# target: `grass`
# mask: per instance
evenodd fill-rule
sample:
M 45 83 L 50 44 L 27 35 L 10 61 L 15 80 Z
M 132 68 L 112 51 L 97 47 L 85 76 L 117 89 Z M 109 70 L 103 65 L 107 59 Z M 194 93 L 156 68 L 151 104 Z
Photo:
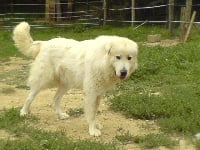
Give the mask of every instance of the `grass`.
M 164 39 L 168 37 L 166 29 L 157 27 L 155 26 L 141 27 L 136 30 L 130 27 L 112 27 L 108 26 L 102 27 L 95 27 L 89 28 L 86 26 L 75 26 L 71 28 L 61 28 L 39 29 L 30 30 L 34 40 L 47 40 L 58 36 L 80 40 L 93 38 L 101 34 L 124 36 L 134 40 L 139 43 L 139 68 L 125 83 L 117 85 L 117 90 L 112 93 L 116 96 L 111 101 L 111 108 L 116 111 L 120 111 L 128 117 L 149 120 L 156 120 L 162 131 L 165 134 L 175 133 L 179 135 L 193 135 L 200 131 L 200 108 L 199 110 L 200 102 L 200 66 L 200 43 L 199 45 L 200 37 L 199 38 L 200 30 L 196 28 L 187 44 L 181 44 L 171 47 L 162 47 L 158 46 L 154 47 L 149 47 L 142 44 L 146 39 L 148 34 L 153 34 L 160 33 Z M 18 149 L 26 149 L 27 144 L 29 143 L 33 149 L 49 149 L 54 148 L 52 144 L 64 146 L 65 144 L 62 138 L 66 138 L 67 137 L 62 137 L 59 144 L 51 141 L 51 136 L 55 138 L 54 136 L 58 137 L 63 136 L 61 133 L 50 133 L 35 129 L 33 130 L 44 138 L 36 140 L 30 132 L 28 128 L 24 131 L 19 128 L 26 128 L 22 124 L 27 121 L 26 119 L 19 123 L 19 127 L 7 130 L 15 130 L 27 134 L 31 138 L 16 141 L 16 144 L 9 140 L 5 141 L 1 139 L 0 146 L 6 149 L 6 145 L 12 149 L 12 146 L 24 145 L 25 146 Z M 0 61 L 8 61 L 11 56 L 26 58 L 17 51 L 13 44 L 11 37 L 11 31 L 0 30 L 1 37 L 0 38 Z M 25 83 L 27 76 L 28 68 L 24 68 L 24 71 L 17 70 L 1 73 L 0 78 L 5 80 L 7 84 L 15 85 L 20 88 L 26 88 Z M 148 135 L 144 137 L 133 138 L 133 142 L 137 141 L 143 145 L 145 141 L 149 142 L 160 143 L 159 139 L 155 140 L 158 135 Z M 106 146 L 101 143 L 95 143 L 88 141 L 83 141 L 73 142 L 68 139 L 73 146 L 76 145 L 80 147 L 81 143 L 86 146 L 93 145 L 100 147 Z M 126 141 L 133 136 L 127 134 L 118 137 L 116 138 Z M 76 115 L 82 115 L 82 111 L 71 110 L 71 114 Z M 112 149 L 113 145 L 105 145 L 109 147 Z M 197 147 L 199 147 L 199 142 L 196 142 Z M 159 95 L 155 95 L 152 93 L 160 93 Z M 0 128 L 6 129 L 6 125 Z M 164 141 L 168 141 L 168 139 L 164 139 Z M 101 146 L 96 145 L 100 144 Z
M 28 77 L 29 69 L 29 67 L 27 66 L 22 66 L 22 68 L 20 69 L 9 70 L 5 72 L 1 73 L 0 74 L 0 79 L 4 79 L 2 80 L 0 80 L 0 82 L 2 82 L 9 85 L 13 85 L 17 88 L 24 89 L 29 89 L 29 87 L 28 87 L 26 82 Z
M 172 147 L 176 145 L 176 142 L 167 135 L 161 134 L 157 134 L 153 133 L 142 136 L 136 136 L 130 135 L 132 134 L 128 131 L 119 135 L 115 135 L 117 136 L 115 138 L 119 141 L 124 144 L 127 144 L 134 143 L 142 145 L 143 148 L 146 149 L 158 148 L 159 146 L 163 146 L 169 148 L 174 148 Z
M 36 150 L 40 149 L 45 150 L 43 149 L 54 150 L 76 150 L 74 149 L 81 150 L 93 150 L 91 149 L 100 150 L 115 150 L 116 148 L 112 145 L 108 144 L 104 144 L 104 145 L 99 142 L 91 141 L 80 141 L 74 142 L 68 139 L 61 134 L 57 133 L 56 135 L 54 132 L 53 136 L 51 133 L 43 133 L 39 131 L 39 133 L 37 134 L 44 136 L 43 139 L 35 137 L 35 139 L 29 139 L 10 141 L 0 141 L 0 149 L 3 150 L 16 150 L 16 147 L 21 150 Z
M 63 132 L 56 132 L 44 131 L 40 129 L 37 129 L 31 126 L 29 126 L 29 122 L 31 121 L 37 123 L 37 118 L 33 116 L 25 117 L 20 117 L 19 114 L 19 109 L 15 108 L 13 108 L 6 110 L 2 110 L 0 113 L 0 128 L 1 130 L 5 130 L 13 134 L 14 134 L 15 140 L 4 139 L 0 139 L 0 150 L 14 150 L 18 149 L 23 150 L 29 149 L 32 150 L 45 149 L 54 150 L 56 149 L 63 150 L 67 149 L 72 150 L 76 149 L 81 150 L 95 149 L 96 150 L 115 150 L 117 149 L 115 145 L 111 143 L 106 143 L 94 141 L 84 140 L 73 141 L 68 138 Z
M 143 136 L 139 136 L 133 137 L 133 140 L 135 143 L 142 144 L 142 145 L 145 149 L 149 149 L 156 148 L 162 146 L 169 148 L 174 148 L 172 147 L 176 145 L 176 142 L 170 138 L 169 137 L 169 136 L 162 134 L 150 134 Z
M 1 44 L 0 51 L 0 61 L 8 61 L 10 56 L 20 57 L 24 56 L 17 51 L 16 50 L 13 44 L 12 37 L 12 35 L 10 31 L 4 30 L 0 30 L 0 35 L 1 33 L 0 40 L 0 46 Z
M 123 144 L 126 145 L 127 144 L 134 143 L 134 136 L 132 135 L 131 134 L 128 130 L 127 132 L 123 133 L 120 134 L 115 136 L 115 138 Z
M 0 129 L 3 129 L 8 131 L 16 135 L 18 135 L 18 136 L 23 134 L 24 127 L 28 126 L 27 125 L 27 120 L 36 121 L 37 119 L 37 118 L 33 116 L 21 117 L 19 115 L 19 109 L 17 108 L 10 108 L 12 109 L 5 110 L 5 109 L 0 111 Z

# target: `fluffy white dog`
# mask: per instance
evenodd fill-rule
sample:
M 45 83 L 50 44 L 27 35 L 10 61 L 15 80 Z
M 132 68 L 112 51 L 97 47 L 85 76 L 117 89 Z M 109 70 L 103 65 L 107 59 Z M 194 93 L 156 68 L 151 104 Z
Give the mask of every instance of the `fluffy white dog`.
M 65 92 L 70 89 L 73 88 L 83 89 L 85 96 L 85 113 L 86 119 L 89 125 L 89 134 L 95 136 L 101 135 L 100 126 L 95 121 L 95 117 L 100 101 L 101 95 L 109 88 L 115 84 L 129 77 L 134 72 L 137 67 L 137 59 L 138 47 L 136 43 L 127 38 L 115 36 L 100 36 L 92 40 L 78 41 L 70 39 L 61 38 L 57 38 L 46 41 L 33 41 L 30 35 L 30 28 L 29 24 L 25 22 L 22 22 L 16 26 L 13 32 L 13 39 L 17 48 L 24 54 L 28 56 L 33 56 L 35 59 L 30 71 L 28 82 L 30 88 L 30 92 L 23 107 L 20 112 L 21 117 L 29 113 L 29 108 L 36 95 L 43 89 L 53 84 L 58 87 L 57 91 L 54 98 L 53 106 L 60 119 L 64 119 L 70 116 L 63 112 L 59 105 L 61 99 Z

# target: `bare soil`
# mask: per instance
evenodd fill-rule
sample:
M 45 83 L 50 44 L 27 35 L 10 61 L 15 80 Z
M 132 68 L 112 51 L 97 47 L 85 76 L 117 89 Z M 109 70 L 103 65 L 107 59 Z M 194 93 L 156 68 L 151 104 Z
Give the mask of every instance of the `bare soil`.
M 109 100 L 105 97 L 102 99 L 97 116 L 98 121 L 103 125 L 102 136 L 98 137 L 93 137 L 89 136 L 88 131 L 88 127 L 84 115 L 77 117 L 71 117 L 66 120 L 59 120 L 51 106 L 51 103 L 56 90 L 57 89 L 48 89 L 41 92 L 36 98 L 33 102 L 31 106 L 31 113 L 39 118 L 36 124 L 32 124 L 34 127 L 50 131 L 60 131 L 65 132 L 67 136 L 75 140 L 80 139 L 88 139 L 97 140 L 105 142 L 109 142 L 116 141 L 115 136 L 128 131 L 134 136 L 139 135 L 145 135 L 151 133 L 158 133 L 160 132 L 159 128 L 154 121 L 133 119 L 127 118 L 121 114 L 113 111 L 109 109 Z M 13 88 L 15 92 L 8 94 L 0 92 L 0 110 L 4 108 L 21 107 L 23 104 L 29 91 L 25 89 L 16 88 L 16 85 L 8 85 L 5 81 L 5 79 L 0 78 L 0 89 L 7 88 Z M 83 108 L 83 92 L 79 90 L 69 90 L 63 98 L 61 104 L 64 110 L 79 108 Z M 7 62 L 2 62 L 0 66 L 0 75 L 11 70 L 17 70 L 22 69 L 22 66 L 32 63 L 30 60 L 25 60 L 18 58 L 11 58 L 11 61 Z M 175 148 L 182 150 L 192 150 L 195 148 L 183 138 L 178 137 L 179 145 Z M 139 150 L 140 146 L 134 143 L 123 145 L 123 149 L 130 149 Z M 0 139 L 9 137 L 14 140 L 14 136 L 10 134 L 3 130 L 0 130 Z M 157 149 L 162 150 L 167 149 L 163 147 L 160 147 Z M 17 78 L 14 80 L 18 80 Z
M 174 46 L 180 43 L 180 40 L 177 38 L 173 39 L 168 39 L 162 40 L 158 42 L 148 42 L 144 43 L 145 45 L 150 46 L 156 46 L 167 47 Z

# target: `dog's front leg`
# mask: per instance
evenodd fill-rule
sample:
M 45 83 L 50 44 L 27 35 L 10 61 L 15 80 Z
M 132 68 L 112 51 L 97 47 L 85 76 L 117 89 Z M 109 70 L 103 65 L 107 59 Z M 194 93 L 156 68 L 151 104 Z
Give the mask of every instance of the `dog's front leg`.
M 101 131 L 99 130 L 100 126 L 100 125 L 97 124 L 95 120 L 95 116 L 100 102 L 100 98 L 99 96 L 95 96 L 90 94 L 87 95 L 86 93 L 85 104 L 85 113 L 86 119 L 89 125 L 89 134 L 93 136 L 99 136 L 101 135 Z

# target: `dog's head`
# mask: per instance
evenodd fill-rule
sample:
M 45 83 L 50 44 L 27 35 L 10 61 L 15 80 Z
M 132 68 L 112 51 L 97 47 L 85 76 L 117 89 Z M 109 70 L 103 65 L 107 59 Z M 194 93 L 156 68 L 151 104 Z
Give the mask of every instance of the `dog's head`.
M 110 62 L 111 66 L 114 70 L 115 74 L 119 79 L 123 80 L 130 76 L 137 68 L 138 64 L 137 63 L 138 47 L 136 43 L 126 38 L 114 36 L 115 37 L 108 37 L 106 47 L 105 45 L 105 50 Z

